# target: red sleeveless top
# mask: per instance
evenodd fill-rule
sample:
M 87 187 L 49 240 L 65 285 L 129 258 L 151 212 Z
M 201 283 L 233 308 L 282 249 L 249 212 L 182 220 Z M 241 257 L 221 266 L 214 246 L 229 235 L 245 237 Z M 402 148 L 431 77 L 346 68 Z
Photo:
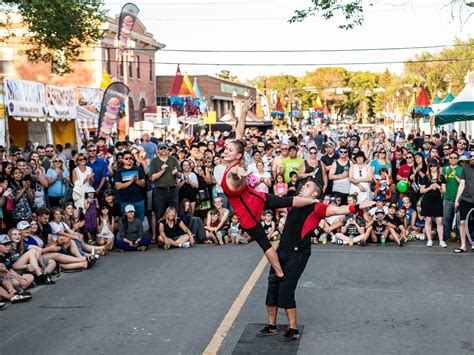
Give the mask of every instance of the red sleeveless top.
M 221 186 L 231 205 L 236 215 L 238 216 L 240 224 L 243 228 L 248 229 L 254 227 L 261 220 L 261 216 L 263 212 L 266 201 L 266 196 L 264 193 L 256 191 L 247 184 L 245 184 L 239 189 L 234 191 L 229 188 L 226 178 L 230 169 L 238 164 L 235 164 L 228 167 L 225 171 L 221 182 Z

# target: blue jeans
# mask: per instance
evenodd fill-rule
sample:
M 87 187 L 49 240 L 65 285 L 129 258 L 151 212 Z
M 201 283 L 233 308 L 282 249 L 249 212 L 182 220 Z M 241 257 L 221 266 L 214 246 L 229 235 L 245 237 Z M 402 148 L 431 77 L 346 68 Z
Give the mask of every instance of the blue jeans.
M 115 240 L 115 247 L 122 250 L 127 251 L 137 251 L 138 249 L 138 247 L 144 247 L 142 246 L 148 247 L 152 240 L 145 238 L 139 242 L 137 247 L 132 247 L 128 244 L 121 240 Z
M 450 234 L 453 229 L 452 228 L 453 219 L 455 214 L 454 201 L 448 200 L 443 200 L 443 236 L 445 241 L 448 241 L 450 237 Z
M 135 208 L 135 217 L 143 221 L 145 216 L 145 202 L 143 199 L 142 201 L 134 202 L 120 202 L 122 214 L 124 214 L 124 210 L 127 205 L 133 205 Z

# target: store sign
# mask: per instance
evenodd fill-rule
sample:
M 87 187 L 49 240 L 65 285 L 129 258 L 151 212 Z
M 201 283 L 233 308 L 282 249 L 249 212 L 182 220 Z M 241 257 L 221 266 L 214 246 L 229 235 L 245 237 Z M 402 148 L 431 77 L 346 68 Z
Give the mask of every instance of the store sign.
M 27 117 L 43 117 L 47 116 L 48 112 L 46 101 L 44 85 L 39 83 L 29 81 L 13 79 L 4 79 L 7 109 L 10 116 Z
M 247 96 L 245 95 L 249 93 L 248 92 L 245 88 L 238 86 L 233 85 L 225 83 L 221 83 L 221 91 L 225 93 L 229 93 L 232 94 L 234 89 L 238 96 Z
M 204 124 L 208 125 L 212 124 L 216 124 L 216 111 L 208 111 L 207 114 L 203 115 L 203 118 Z
M 66 88 L 48 85 L 46 85 L 47 100 L 49 116 L 53 118 L 60 119 L 76 119 L 77 113 L 75 102 L 75 93 L 73 88 Z

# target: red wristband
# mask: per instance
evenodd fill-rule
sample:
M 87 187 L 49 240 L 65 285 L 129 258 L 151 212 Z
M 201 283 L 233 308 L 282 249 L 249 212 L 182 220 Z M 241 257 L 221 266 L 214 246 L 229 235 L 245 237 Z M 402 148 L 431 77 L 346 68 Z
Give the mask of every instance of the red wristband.
M 357 210 L 355 205 L 354 204 L 350 204 L 352 205 L 349 205 L 349 209 L 350 213 L 355 214 Z

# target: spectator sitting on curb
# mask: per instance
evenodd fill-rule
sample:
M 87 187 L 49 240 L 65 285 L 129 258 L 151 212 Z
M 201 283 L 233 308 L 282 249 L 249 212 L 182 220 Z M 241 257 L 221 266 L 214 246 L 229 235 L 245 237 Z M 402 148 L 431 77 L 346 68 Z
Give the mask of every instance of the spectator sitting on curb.
M 150 244 L 151 240 L 144 237 L 143 227 L 142 220 L 135 217 L 135 207 L 132 205 L 127 205 L 124 210 L 126 214 L 119 220 L 119 224 L 118 228 L 119 230 L 117 237 L 115 241 L 115 247 L 120 251 L 146 251 L 149 244 Z

